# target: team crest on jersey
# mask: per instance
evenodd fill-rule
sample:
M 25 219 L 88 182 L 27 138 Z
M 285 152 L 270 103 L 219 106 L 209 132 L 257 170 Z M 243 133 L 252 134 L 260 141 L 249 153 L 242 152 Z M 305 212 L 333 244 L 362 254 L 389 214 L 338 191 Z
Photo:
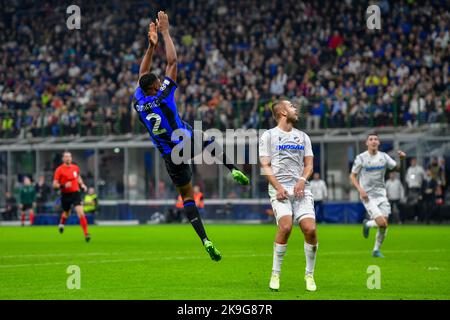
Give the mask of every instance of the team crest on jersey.
M 77 172 L 75 171 L 74 170 L 73 174 L 76 179 L 77 176 Z

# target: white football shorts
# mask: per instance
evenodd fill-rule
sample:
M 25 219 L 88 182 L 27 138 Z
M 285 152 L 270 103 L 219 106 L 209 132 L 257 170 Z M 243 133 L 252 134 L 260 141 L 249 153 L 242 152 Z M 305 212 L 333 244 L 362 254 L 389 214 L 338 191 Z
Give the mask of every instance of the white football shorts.
M 371 198 L 369 196 L 369 200 L 366 202 L 362 201 L 365 208 L 371 219 L 375 219 L 380 216 L 388 217 L 390 215 L 391 211 L 391 207 L 387 197 L 383 197 Z
M 315 219 L 314 201 L 312 192 L 305 188 L 305 195 L 301 198 L 296 198 L 293 194 L 293 190 L 286 189 L 289 194 L 289 198 L 285 200 L 280 201 L 276 199 L 276 191 L 269 192 L 270 200 L 273 210 L 276 219 L 277 225 L 280 218 L 284 216 L 292 216 L 294 224 L 298 224 L 302 219 L 309 218 Z

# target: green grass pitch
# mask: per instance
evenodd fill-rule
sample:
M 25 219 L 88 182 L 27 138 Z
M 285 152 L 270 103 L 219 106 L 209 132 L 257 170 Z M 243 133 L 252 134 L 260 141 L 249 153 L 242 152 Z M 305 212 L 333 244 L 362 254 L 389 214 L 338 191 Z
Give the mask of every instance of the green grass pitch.
M 318 225 L 319 247 L 315 277 L 319 291 L 312 293 L 306 292 L 303 279 L 305 264 L 303 249 L 303 239 L 298 228 L 293 230 L 283 265 L 280 292 L 269 292 L 268 285 L 271 271 L 273 238 L 276 230 L 274 225 L 206 225 L 207 232 L 223 254 L 223 260 L 217 263 L 210 259 L 190 225 L 185 224 L 125 227 L 106 227 L 90 226 L 92 241 L 85 244 L 80 226 L 68 226 L 62 236 L 55 227 L 0 227 L 0 299 L 223 299 L 300 299 L 450 299 L 450 226 L 391 226 L 382 249 L 386 259 L 371 258 L 375 233 L 373 228 L 369 239 L 363 239 L 360 225 Z M 68 265 L 78 265 L 81 270 L 81 290 L 67 290 L 66 281 L 69 276 L 66 272 Z M 368 290 L 366 283 L 368 276 L 367 268 L 371 265 L 378 265 L 381 271 L 381 289 Z

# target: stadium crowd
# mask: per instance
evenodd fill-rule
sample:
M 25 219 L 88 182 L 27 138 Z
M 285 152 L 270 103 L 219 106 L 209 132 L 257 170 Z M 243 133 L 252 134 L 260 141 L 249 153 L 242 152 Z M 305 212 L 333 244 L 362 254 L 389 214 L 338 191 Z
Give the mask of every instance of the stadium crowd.
M 0 2 L 0 137 L 117 134 L 143 132 L 129 106 L 136 83 L 139 64 L 147 44 L 146 34 L 149 21 L 162 6 L 169 13 L 178 54 L 179 71 L 177 101 L 180 112 L 189 123 L 201 118 L 204 128 L 267 128 L 273 125 L 270 106 L 275 99 L 286 96 L 303 108 L 302 126 L 312 129 L 328 127 L 383 126 L 416 126 L 424 124 L 445 123 L 450 122 L 449 67 L 450 58 L 449 45 L 450 6 L 448 1 L 379 1 L 383 30 L 368 30 L 366 26 L 366 5 L 354 0 L 332 1 L 183 0 L 160 3 L 147 1 L 78 1 L 81 11 L 81 30 L 68 30 L 66 8 L 55 0 L 44 1 L 17 0 Z M 162 77 L 164 70 L 164 52 L 161 44 L 153 61 L 153 70 Z

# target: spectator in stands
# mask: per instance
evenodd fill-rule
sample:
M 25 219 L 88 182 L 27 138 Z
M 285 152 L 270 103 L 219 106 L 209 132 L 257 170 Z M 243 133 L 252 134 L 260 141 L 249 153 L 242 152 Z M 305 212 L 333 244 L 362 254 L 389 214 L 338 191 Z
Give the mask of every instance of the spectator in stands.
M 438 185 L 437 181 L 433 177 L 432 171 L 428 168 L 426 171 L 425 177 L 422 184 L 422 211 L 421 220 L 428 224 L 431 218 L 434 214 L 435 207 L 436 203 L 436 192 Z
M 294 98 L 306 97 L 309 111 L 317 104 L 329 106 L 321 115 L 321 124 L 342 127 L 348 124 L 339 116 L 351 114 L 350 120 L 357 125 L 391 126 L 395 110 L 398 110 L 399 124 L 414 126 L 450 122 L 449 75 L 449 33 L 445 26 L 450 6 L 446 1 L 429 1 L 425 3 L 392 2 L 383 6 L 384 30 L 388 30 L 381 39 L 378 33 L 366 32 L 366 20 L 359 14 L 360 6 L 348 1 L 310 2 L 289 0 L 281 2 L 235 2 L 199 0 L 187 7 L 185 1 L 167 1 L 167 7 L 174 15 L 174 26 L 180 47 L 179 58 L 178 100 L 181 110 L 190 105 L 195 110 L 220 96 L 224 97 L 240 120 L 234 125 L 242 126 L 254 111 L 245 94 L 249 87 L 260 92 L 260 105 L 266 104 L 273 96 L 288 95 Z M 94 27 L 80 29 L 80 36 L 67 41 L 59 23 L 64 6 L 54 0 L 47 0 L 48 7 L 33 1 L 5 1 L 0 14 L 2 23 L 0 35 L 0 106 L 0 137 L 13 137 L 19 135 L 66 135 L 120 134 L 132 132 L 134 124 L 129 104 L 140 57 L 137 53 L 146 44 L 134 36 L 149 20 L 150 12 L 157 12 L 157 4 L 138 1 L 113 2 L 115 4 L 91 3 L 83 16 L 84 22 Z M 229 121 L 216 121 L 227 107 L 210 106 L 207 114 L 197 113 L 195 119 L 204 119 L 208 127 L 228 127 Z M 154 55 L 155 72 L 161 75 L 163 68 L 162 55 Z M 264 128 L 266 118 L 260 116 L 256 128 Z M 230 14 L 217 14 L 217 6 Z M 391 96 L 391 102 L 382 98 L 387 94 Z M 370 112 L 378 112 L 374 122 Z M 233 27 L 240 31 L 233 34 L 229 32 Z M 348 103 L 347 110 L 343 110 L 343 103 Z M 333 112 L 333 105 L 341 112 Z M 349 16 L 359 18 L 348 21 Z M 34 19 L 44 15 L 46 19 Z
M 277 69 L 277 73 L 275 77 L 271 80 L 270 87 L 270 92 L 271 94 L 276 96 L 280 96 L 284 95 L 285 91 L 285 86 L 287 82 L 287 76 L 284 72 L 283 67 L 279 66 Z
M 37 208 L 36 209 L 37 213 L 44 213 L 45 211 L 45 207 L 51 193 L 51 188 L 46 184 L 44 175 L 40 175 L 38 181 L 35 186 L 36 198 L 36 204 Z
M 441 163 L 440 165 L 439 162 L 437 158 L 433 157 L 431 160 L 429 166 L 428 164 L 428 169 L 430 170 L 432 177 L 439 184 L 445 186 L 446 181 L 445 176 L 445 161 L 444 164 L 444 169 Z
M 316 217 L 317 222 L 324 222 L 324 208 L 323 201 L 327 199 L 328 195 L 327 186 L 325 181 L 320 178 L 320 173 L 316 172 L 313 174 L 313 178 L 310 182 L 311 186 L 311 190 L 313 194 Z
M 5 209 L 2 214 L 3 218 L 3 220 L 8 221 L 17 219 L 18 204 L 16 199 L 12 194 L 11 192 L 7 191 L 5 194 Z
M 312 129 L 317 130 L 320 128 L 320 124 L 321 120 L 325 113 L 324 106 L 323 104 L 316 102 L 313 106 L 311 110 L 307 119 L 307 129 L 308 131 Z
M 409 114 L 411 115 L 411 119 L 408 123 L 408 126 L 415 127 L 417 127 L 419 123 L 420 117 L 421 114 L 425 112 L 426 108 L 425 107 L 425 99 L 421 97 L 416 93 L 415 95 L 414 93 L 412 100 L 410 101 Z
M 404 197 L 404 190 L 403 186 L 401 182 L 398 178 L 396 172 L 389 172 L 389 178 L 386 182 L 386 187 L 387 197 L 390 203 L 392 212 L 392 217 L 393 221 L 397 223 L 402 224 L 404 220 L 402 213 L 401 206 L 400 208 L 400 203 Z

